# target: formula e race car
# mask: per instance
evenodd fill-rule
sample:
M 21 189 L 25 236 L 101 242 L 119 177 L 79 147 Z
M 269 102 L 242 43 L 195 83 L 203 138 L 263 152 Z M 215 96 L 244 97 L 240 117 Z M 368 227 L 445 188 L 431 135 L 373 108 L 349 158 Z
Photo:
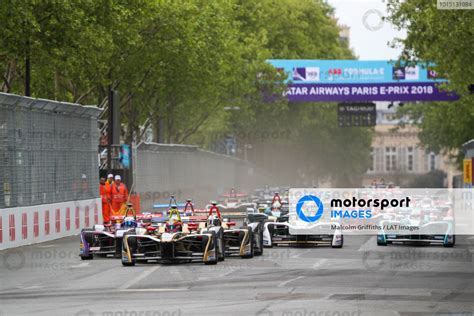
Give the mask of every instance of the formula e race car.
M 255 255 L 258 256 L 263 254 L 263 223 L 257 222 L 249 222 L 245 217 L 243 225 L 240 229 L 234 227 L 236 223 L 227 221 L 221 214 L 216 202 L 212 202 L 209 211 L 209 217 L 213 222 L 208 221 L 208 225 L 215 225 L 223 227 L 223 238 L 225 254 L 227 256 L 239 255 L 243 258 L 251 258 Z M 229 207 L 225 210 L 228 211 Z M 215 211 L 216 215 L 213 214 Z
M 294 235 L 290 234 L 291 223 L 286 222 L 266 222 L 264 225 L 264 230 L 263 239 L 265 247 L 272 247 L 276 245 L 299 246 L 324 245 L 329 245 L 333 248 L 343 248 L 343 236 L 341 230 L 333 230 L 331 227 L 332 223 L 319 223 L 314 225 L 313 230 L 319 230 L 322 232 L 308 235 Z
M 248 194 L 244 193 L 237 193 L 235 189 L 236 188 L 232 188 L 229 194 L 222 194 L 219 198 L 220 204 L 226 207 L 233 207 L 241 204 L 250 202 L 250 200 Z
M 151 216 L 150 214 L 137 215 L 133 209 L 130 203 L 125 210 L 125 215 L 115 216 L 111 217 L 113 224 L 101 225 L 95 225 L 91 228 L 86 228 L 81 231 L 80 238 L 80 256 L 82 260 L 92 260 L 94 256 L 107 257 L 112 256 L 120 259 L 122 246 L 122 241 L 124 233 L 137 227 L 147 226 L 150 222 Z
M 445 247 L 454 247 L 455 243 L 455 238 L 453 226 L 453 218 L 449 217 L 427 220 L 426 219 L 429 215 L 425 216 L 420 210 L 413 210 L 408 218 L 401 219 L 397 218 L 380 222 L 381 229 L 377 235 L 377 246 L 386 246 L 393 243 L 414 243 L 427 245 L 434 244 L 442 245 Z M 406 230 L 401 231 L 397 231 L 396 228 L 405 227 L 409 228 L 414 226 L 419 228 L 419 230 L 412 234 L 407 234 Z M 431 213 L 438 212 L 443 212 L 439 209 Z
M 208 215 L 203 221 L 202 216 L 194 216 L 182 217 L 180 213 L 176 207 L 172 207 L 165 223 L 152 222 L 151 227 L 139 229 L 126 233 L 124 239 L 122 261 L 124 265 L 132 265 L 138 262 L 154 261 L 159 262 L 203 262 L 207 264 L 214 264 L 218 261 L 223 261 L 226 256 L 238 255 L 244 258 L 250 258 L 263 253 L 263 225 L 254 223 L 242 228 L 232 228 L 236 223 L 223 220 L 216 203 L 213 203 Z M 204 241 L 209 241 L 211 246 L 206 248 Z M 200 245 L 197 241 L 202 241 Z
M 125 266 L 132 266 L 139 262 L 147 262 L 152 261 L 163 263 L 202 262 L 206 264 L 216 264 L 220 258 L 222 261 L 224 257 L 222 235 L 222 227 L 215 226 L 204 229 L 205 223 L 187 222 L 183 222 L 179 211 L 175 205 L 171 207 L 168 218 L 164 225 L 152 226 L 145 228 L 137 228 L 124 234 L 122 249 L 122 264 Z
M 263 238 L 264 247 L 272 247 L 276 245 L 299 246 L 324 245 L 329 245 L 334 248 L 343 248 L 343 237 L 341 229 L 332 229 L 333 222 L 322 222 L 314 224 L 311 230 L 316 232 L 314 234 L 302 235 L 294 235 L 290 234 L 291 225 L 289 222 L 289 214 L 285 204 L 283 203 L 278 193 L 275 193 L 272 203 L 270 214 L 260 213 L 249 217 L 250 221 L 259 222 L 264 223 Z

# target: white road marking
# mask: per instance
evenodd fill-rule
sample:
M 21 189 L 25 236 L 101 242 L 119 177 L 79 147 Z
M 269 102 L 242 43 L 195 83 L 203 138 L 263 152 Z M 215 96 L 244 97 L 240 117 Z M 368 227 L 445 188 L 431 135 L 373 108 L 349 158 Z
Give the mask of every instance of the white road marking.
M 321 259 L 317 261 L 312 267 L 313 269 L 317 269 L 321 267 L 323 265 L 329 260 L 327 259 Z
M 45 286 L 38 285 L 35 285 L 31 286 L 24 287 L 20 286 L 18 286 L 16 287 L 22 290 L 26 290 L 37 289 L 42 288 Z
M 308 248 L 307 250 L 300 252 L 297 254 L 290 257 L 293 258 L 300 258 L 300 256 L 304 254 L 309 252 L 310 251 Z
M 231 269 L 230 270 L 230 271 L 219 274 L 211 275 L 213 276 L 208 276 L 198 277 L 197 280 L 200 281 L 208 280 L 225 278 L 227 276 L 235 272 L 238 269 L 233 269 L 236 267 L 230 266 L 226 266 Z
M 148 289 L 119 289 L 120 292 L 169 292 L 182 291 L 186 291 L 189 289 L 187 288 L 152 288 Z
M 282 282 L 277 285 L 277 287 L 283 287 L 289 283 L 297 280 L 303 278 L 303 276 L 298 276 L 298 277 L 288 280 Z
M 118 288 L 122 290 L 124 289 L 127 289 L 137 283 L 144 279 L 154 272 L 160 268 L 160 266 L 156 266 L 147 270 L 146 270 L 139 275 L 135 278 L 130 280 Z
M 90 266 L 90 262 L 82 262 L 84 263 L 79 263 L 81 264 L 71 266 L 71 268 L 81 268 Z
M 360 247 L 358 251 L 364 251 L 373 250 L 377 248 L 376 240 L 376 236 L 373 236 L 370 238 L 361 246 Z M 380 249 L 379 247 L 378 249 Z

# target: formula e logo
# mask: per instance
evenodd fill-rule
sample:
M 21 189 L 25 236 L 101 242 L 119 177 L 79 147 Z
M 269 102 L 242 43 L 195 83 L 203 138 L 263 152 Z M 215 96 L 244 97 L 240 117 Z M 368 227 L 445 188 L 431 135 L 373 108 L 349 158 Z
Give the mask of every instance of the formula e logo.
M 299 199 L 296 205 L 296 210 L 298 217 L 302 220 L 306 222 L 316 222 L 322 216 L 324 208 L 323 204 L 319 198 L 313 195 L 305 195 Z M 307 215 L 309 214 L 313 214 L 315 215 Z M 303 208 L 304 205 L 304 210 Z

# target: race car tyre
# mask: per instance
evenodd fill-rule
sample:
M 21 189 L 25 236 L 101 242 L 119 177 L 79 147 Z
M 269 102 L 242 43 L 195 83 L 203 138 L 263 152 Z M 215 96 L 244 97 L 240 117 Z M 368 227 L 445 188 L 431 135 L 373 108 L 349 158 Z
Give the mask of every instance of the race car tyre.
M 130 237 L 128 238 L 127 239 L 127 244 L 130 249 L 130 251 L 132 254 L 136 251 L 134 250 L 136 247 L 136 239 L 131 237 Z M 123 258 L 121 261 L 123 266 L 135 266 L 135 262 L 136 263 L 134 259 L 131 260 L 131 262 L 127 261 L 123 261 Z M 122 251 L 125 251 L 125 243 L 122 242 L 121 245 Z M 125 236 L 129 233 L 125 233 L 123 236 L 122 240 L 125 240 Z
M 90 244 L 94 243 L 93 242 L 93 234 L 91 234 L 85 233 L 84 236 L 85 241 Z M 95 231 L 91 228 L 85 228 L 83 229 L 82 229 L 81 233 L 84 232 L 91 232 Z
M 256 250 L 255 248 L 254 255 L 257 256 L 261 256 L 263 253 L 263 247 L 264 249 L 263 240 L 263 229 L 260 225 L 257 227 L 261 228 L 259 229 L 259 233 L 257 233 L 259 237 L 258 240 L 259 245 L 258 245 Z
M 340 245 L 332 245 L 331 243 L 331 247 L 334 248 L 343 248 L 344 238 L 343 240 L 343 235 L 341 235 L 341 241 Z
M 448 243 L 443 243 L 443 246 L 447 248 L 451 248 L 454 247 L 455 243 L 455 235 L 453 235 L 452 238 L 453 238 L 452 242 Z
M 126 262 L 122 261 L 122 265 L 125 266 L 135 266 L 135 262 L 131 261 L 133 262 Z
M 377 245 L 380 246 L 387 246 L 388 243 L 387 242 L 385 239 L 384 237 L 383 240 L 381 239 L 383 238 L 378 238 L 383 236 L 381 235 L 377 235 Z
M 254 244 L 253 229 L 250 227 L 248 227 L 248 235 L 250 239 L 249 241 L 250 247 L 250 254 L 244 255 L 240 257 L 244 259 L 249 259 L 254 257 L 254 252 L 255 252 L 254 248 Z
M 224 235 L 223 230 L 221 227 L 217 236 L 218 254 L 218 261 L 224 261 L 225 259 L 225 252 Z
M 207 265 L 214 265 L 218 263 L 218 251 L 217 234 L 213 231 L 211 232 L 212 236 L 212 239 L 211 248 L 215 250 L 216 251 L 216 255 L 214 260 L 203 262 Z
M 89 245 L 91 244 L 93 240 L 92 239 L 92 234 L 86 234 L 88 233 L 84 234 L 84 238 Z M 81 255 L 81 260 L 93 260 L 94 256 L 91 252 L 89 255 L 85 256 Z M 91 228 L 85 228 L 81 230 L 81 234 L 84 232 L 93 231 L 95 231 Z
M 89 254 L 91 255 L 85 256 L 81 255 L 80 258 L 81 256 L 81 260 L 93 260 L 93 254 Z

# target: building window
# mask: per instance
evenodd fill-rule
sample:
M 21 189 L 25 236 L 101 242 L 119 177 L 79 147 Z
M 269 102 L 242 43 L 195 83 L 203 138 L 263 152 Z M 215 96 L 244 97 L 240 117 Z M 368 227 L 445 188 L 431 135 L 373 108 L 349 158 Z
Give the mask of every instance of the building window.
M 413 147 L 408 147 L 407 150 L 407 171 L 411 172 L 414 171 L 414 156 Z
M 385 147 L 385 171 L 389 172 L 391 171 L 395 171 L 397 167 L 396 161 L 397 157 L 396 151 L 396 147 Z
M 372 147 L 371 149 L 370 156 L 370 161 L 371 161 L 368 171 L 370 172 L 374 172 L 375 170 L 375 148 Z
M 431 152 L 428 157 L 429 157 L 429 171 L 432 171 L 436 169 L 436 155 L 432 152 Z

